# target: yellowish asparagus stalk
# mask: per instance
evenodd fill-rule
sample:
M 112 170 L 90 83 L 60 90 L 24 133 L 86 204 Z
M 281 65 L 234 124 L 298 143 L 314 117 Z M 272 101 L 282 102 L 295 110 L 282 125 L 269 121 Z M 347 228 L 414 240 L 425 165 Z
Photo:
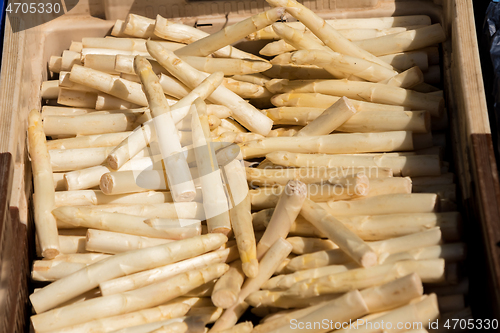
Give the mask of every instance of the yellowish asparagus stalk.
M 261 259 L 264 255 L 279 238 L 284 238 L 288 235 L 291 225 L 298 215 L 302 208 L 307 195 L 307 188 L 305 184 L 299 181 L 290 180 L 287 184 L 284 189 L 277 204 L 268 226 L 262 237 L 257 245 L 257 258 Z
M 444 260 L 439 259 L 433 260 L 411 261 L 404 261 L 390 264 L 375 266 L 368 268 L 359 268 L 336 274 L 302 281 L 295 284 L 283 294 L 286 296 L 301 297 L 310 297 L 328 294 L 344 292 L 355 289 L 362 289 L 383 284 L 405 276 L 412 273 L 417 273 L 423 283 L 432 282 L 438 282 L 444 280 Z
M 138 249 L 169 243 L 173 241 L 168 239 L 154 238 L 112 232 L 92 229 L 88 229 L 86 238 L 85 247 L 87 251 L 116 254 Z
M 208 232 L 219 232 L 226 235 L 231 231 L 231 227 L 228 203 L 223 186 L 221 175 L 213 147 L 211 143 L 209 128 L 206 111 L 206 106 L 203 101 L 197 99 L 192 109 L 192 126 L 193 146 L 195 150 L 196 161 L 200 175 L 205 214 L 207 221 Z
M 182 295 L 195 288 L 222 275 L 229 267 L 224 264 L 218 264 L 199 270 L 192 271 L 180 274 L 166 281 L 132 291 L 120 294 L 97 298 L 79 303 L 56 309 L 31 317 L 31 320 L 36 330 L 45 331 L 53 330 L 94 320 L 128 313 L 160 305 L 177 297 Z M 52 286 L 63 280 L 59 280 L 50 285 Z M 44 289 L 43 289 L 32 295 L 40 294 Z M 141 261 L 145 261 L 143 256 Z
M 275 22 L 283 15 L 284 11 L 282 8 L 276 8 L 260 13 L 233 25 L 226 27 L 218 32 L 198 40 L 176 51 L 176 54 L 181 55 L 202 56 L 207 56 L 214 52 L 243 38 L 251 33 L 255 32 Z
M 56 192 L 55 199 L 55 207 L 66 206 L 104 205 L 107 204 L 151 204 L 158 203 L 173 202 L 170 192 L 148 191 L 137 193 L 118 195 L 106 195 L 99 190 L 83 190 L 79 191 L 68 191 Z
M 266 159 L 275 164 L 287 167 L 302 168 L 306 167 L 311 168 L 337 168 L 364 167 L 369 170 L 371 167 L 388 168 L 392 169 L 394 176 L 403 176 L 418 177 L 423 176 L 440 175 L 441 164 L 438 156 L 434 155 L 394 156 L 389 154 L 359 155 L 347 155 L 305 154 L 275 151 L 266 155 Z
M 272 121 L 266 117 L 249 104 L 243 101 L 240 97 L 223 87 L 218 87 L 210 96 L 210 100 L 215 103 L 224 105 L 232 110 L 234 118 L 244 126 L 254 132 L 265 135 L 271 130 L 272 125 Z M 158 62 L 181 81 L 192 88 L 200 84 L 207 75 L 196 70 L 184 62 L 172 53 L 160 46 L 162 45 L 149 41 L 147 43 L 148 49 Z
M 416 66 L 422 71 L 427 71 L 428 67 L 428 59 L 426 51 L 410 51 L 408 52 L 404 52 L 385 55 L 378 57 L 382 60 L 390 64 L 397 69 L 401 71 L 404 71 L 413 67 Z
M 465 244 L 461 243 L 451 243 L 449 244 L 437 245 L 429 246 L 411 250 L 404 252 L 394 253 L 390 255 L 383 259 L 382 263 L 390 263 L 399 261 L 404 260 L 418 260 L 439 259 L 439 258 L 443 259 L 448 263 L 456 262 L 464 260 L 466 255 L 466 248 Z
M 335 130 L 343 124 L 356 113 L 356 110 L 347 98 L 343 97 L 337 102 L 328 108 L 314 120 L 308 124 L 297 133 L 296 136 L 316 136 L 329 134 Z
M 212 293 L 211 298 L 215 306 L 225 309 L 230 308 L 237 300 L 239 292 L 240 294 L 241 287 L 245 279 L 245 276 L 242 270 L 241 261 L 237 260 L 231 264 L 229 270 L 216 282 Z
M 403 88 L 410 89 L 424 82 L 424 76 L 421 69 L 415 66 L 403 72 L 388 79 L 378 82 L 380 83 L 384 83 L 389 85 Z
M 351 257 L 355 261 L 364 267 L 369 267 L 375 265 L 377 262 L 377 255 L 363 240 L 353 233 L 338 220 L 329 214 L 317 204 L 308 199 L 305 202 L 300 214 L 323 233 L 327 235 L 329 239 L 333 241 L 343 251 Z
M 399 131 L 394 132 L 368 133 L 330 134 L 332 135 L 307 137 L 307 139 L 299 137 L 273 137 L 244 143 L 240 145 L 243 155 L 245 159 L 257 157 L 262 157 L 274 151 L 283 150 L 296 153 L 327 153 L 340 154 L 399 151 L 413 150 L 413 138 L 411 132 Z
M 420 49 L 444 42 L 446 39 L 446 35 L 440 23 L 428 26 L 395 34 L 354 42 L 357 46 L 377 56 L 379 56 L 401 52 Z
M 183 316 L 190 310 L 190 305 L 178 302 L 173 304 L 163 305 L 116 316 L 94 320 L 84 323 L 63 328 L 53 331 L 56 333 L 67 333 L 71 332 L 78 333 L 90 332 L 97 333 L 106 333 L 125 328 L 132 327 L 154 322 L 162 321 Z
M 244 283 L 238 297 L 237 302 L 227 309 L 215 323 L 211 330 L 211 331 L 216 332 L 228 329 L 234 326 L 237 322 L 239 318 L 249 306 L 244 300 L 253 292 L 257 291 L 273 274 L 283 260 L 287 257 L 291 250 L 291 245 L 280 237 L 266 253 L 262 259 L 259 266 L 259 272 L 257 276 L 253 278 L 248 278 Z
M 171 192 L 175 201 L 192 201 L 197 193 L 184 155 L 181 151 L 181 147 L 176 127 L 161 87 L 158 78 L 153 72 L 149 63 L 145 58 L 137 57 L 134 61 L 134 68 L 137 74 L 140 78 L 152 113 L 160 149 L 164 161 L 166 174 Z
M 141 249 L 120 254 L 114 255 L 108 260 L 96 263 L 55 282 L 31 295 L 30 299 L 37 313 L 41 313 L 51 309 L 64 302 L 84 292 L 92 289 L 98 286 L 102 282 L 128 274 L 131 274 L 139 271 L 164 265 L 177 261 L 193 257 L 218 248 L 228 240 L 224 235 L 204 235 L 192 239 L 173 242 L 149 248 Z M 133 266 L 129 265 L 135 260 L 138 262 Z M 125 270 L 123 264 L 127 264 Z M 192 244 L 194 240 L 197 244 Z
M 181 261 L 162 266 L 110 280 L 100 283 L 99 288 L 104 296 L 117 294 L 144 287 L 163 281 L 176 275 L 181 273 L 206 267 L 219 263 L 228 263 L 232 262 L 238 258 L 238 252 L 235 245 L 227 248 L 214 251 Z
M 267 0 L 268 3 L 276 7 L 285 7 L 286 11 L 290 13 L 294 17 L 301 22 L 328 47 L 333 51 L 370 61 L 389 68 L 392 67 L 386 63 L 385 63 L 355 44 L 351 42 L 312 11 L 301 4 L 294 0 Z
M 101 261 L 110 257 L 111 256 L 106 254 L 87 253 L 83 254 L 60 255 L 53 259 L 49 260 L 37 260 L 33 262 L 32 272 L 31 276 L 34 281 L 56 281 L 74 273 L 86 267 L 91 264 Z
M 34 184 L 34 217 L 37 236 L 41 249 L 42 256 L 48 259 L 56 257 L 60 252 L 58 235 L 56 221 L 51 212 L 55 205 L 55 194 L 50 155 L 47 149 L 45 134 L 42 127 L 42 120 L 40 114 L 37 110 L 32 110 L 28 117 L 28 142 L 32 165 Z
M 117 145 L 131 134 L 131 132 L 117 132 L 115 133 L 102 134 L 90 135 L 84 135 L 73 138 L 51 140 L 47 142 L 47 149 L 66 149 L 87 148 L 104 147 L 115 146 Z
M 43 124 L 46 135 L 91 135 L 129 131 L 133 129 L 134 122 L 137 120 L 137 115 L 133 114 L 120 113 L 108 114 L 94 114 L 88 114 L 73 116 L 45 116 L 43 120 Z
M 310 253 L 325 250 L 337 249 L 339 247 L 330 240 L 326 239 L 305 237 L 288 237 L 286 240 L 293 246 L 292 253 L 299 255 L 307 253 Z
M 134 14 L 128 14 L 128 15 L 122 26 L 123 30 L 122 29 L 123 34 L 130 36 L 141 38 L 150 38 L 155 37 L 154 33 L 155 25 L 155 20 L 147 18 L 146 17 Z

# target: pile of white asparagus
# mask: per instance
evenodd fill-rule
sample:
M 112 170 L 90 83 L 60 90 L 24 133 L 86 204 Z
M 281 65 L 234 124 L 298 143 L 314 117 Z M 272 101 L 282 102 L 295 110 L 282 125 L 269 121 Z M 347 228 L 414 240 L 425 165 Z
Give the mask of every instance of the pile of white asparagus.
M 196 28 L 158 16 L 156 20 L 130 14 L 125 21 L 117 21 L 110 36 L 72 42 L 70 49 L 50 59 L 49 70 L 60 78 L 44 82 L 40 91 L 46 104 L 29 115 L 29 145 L 34 181 L 34 212 L 40 260 L 33 262 L 32 280 L 50 282 L 29 296 L 35 312 L 31 319 L 35 333 L 174 332 L 426 332 L 427 325 L 439 317 L 471 318 L 470 312 L 463 300 L 469 285 L 459 272 L 459 262 L 465 260 L 465 245 L 460 242 L 460 214 L 456 212 L 454 176 L 442 159 L 446 136 L 431 131 L 447 129 L 443 92 L 434 86 L 440 79 L 438 44 L 445 41 L 444 30 L 425 16 L 324 20 L 294 0 L 266 0 L 274 7 L 210 35 Z M 259 52 L 264 56 L 274 56 L 270 61 L 230 45 L 244 39 L 271 41 Z M 248 309 L 262 321 L 246 322 Z

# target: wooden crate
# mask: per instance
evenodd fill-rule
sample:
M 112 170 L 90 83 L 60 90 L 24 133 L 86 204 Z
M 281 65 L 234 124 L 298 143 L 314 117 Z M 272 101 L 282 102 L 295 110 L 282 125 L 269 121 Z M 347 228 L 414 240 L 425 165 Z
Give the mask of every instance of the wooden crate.
M 0 80 L 0 154 L 0 174 L 0 241 L 1 257 L 0 287 L 5 290 L 0 296 L 1 332 L 22 332 L 30 310 L 27 297 L 30 290 L 28 285 L 29 261 L 33 253 L 34 236 L 29 206 L 32 190 L 31 172 L 26 145 L 27 116 L 30 110 L 40 108 L 40 83 L 48 78 L 47 62 L 50 56 L 58 54 L 69 47 L 71 41 L 91 36 L 102 36 L 109 32 L 115 18 L 123 18 L 130 12 L 153 17 L 157 13 L 170 17 L 181 17 L 186 24 L 202 24 L 207 33 L 216 31 L 226 24 L 231 24 L 269 7 L 264 0 L 222 1 L 168 0 L 168 5 L 164 2 L 149 0 L 81 0 L 70 12 L 48 23 L 22 31 L 23 21 L 6 19 L 3 61 Z M 490 131 L 475 31 L 472 0 L 399 1 L 395 0 L 305 0 L 304 4 L 318 12 L 323 18 L 342 18 L 424 14 L 431 16 L 433 21 L 442 23 L 449 38 L 442 48 L 444 83 L 451 128 L 450 135 L 452 143 L 455 172 L 458 176 L 462 198 L 461 202 L 467 227 L 481 236 L 472 253 L 482 258 L 472 258 L 476 264 L 468 267 L 481 269 L 476 275 L 482 278 L 487 274 L 488 284 L 472 283 L 471 288 L 480 292 L 482 308 L 475 315 L 479 317 L 500 317 L 500 190 Z

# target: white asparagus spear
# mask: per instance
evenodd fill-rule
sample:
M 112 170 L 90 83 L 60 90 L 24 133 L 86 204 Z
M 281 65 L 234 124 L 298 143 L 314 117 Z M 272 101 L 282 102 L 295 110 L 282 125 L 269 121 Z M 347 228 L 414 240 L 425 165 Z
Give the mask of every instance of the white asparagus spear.
M 222 164 L 223 176 L 229 196 L 229 200 L 231 204 L 230 212 L 231 223 L 237 243 L 244 274 L 250 278 L 256 277 L 258 273 L 259 265 L 257 260 L 256 243 L 252 222 L 250 197 L 246 180 L 245 171 L 240 160 L 236 159 L 230 162 Z M 230 146 L 219 151 L 217 155 L 219 161 L 225 153 L 229 154 L 229 150 L 236 148 Z
M 346 97 L 342 97 L 339 101 L 335 103 L 323 112 L 314 120 L 308 124 L 295 135 L 299 137 L 304 136 L 314 136 L 330 134 L 356 114 L 357 111 Z
M 259 134 L 266 135 L 271 129 L 272 125 L 272 121 L 259 112 L 249 104 L 243 101 L 241 98 L 224 87 L 218 87 L 210 96 L 210 100 L 217 104 L 221 104 L 231 109 L 234 117 L 237 121 L 250 130 Z M 193 88 L 199 84 L 207 75 L 196 70 L 181 60 L 171 52 L 163 48 L 158 44 L 150 41 L 147 43 L 148 49 L 158 62 L 181 81 L 188 86 Z
M 216 249 L 226 242 L 228 238 L 223 235 L 204 235 L 187 240 L 183 240 L 115 255 L 107 260 L 93 264 L 84 269 L 77 272 L 55 282 L 35 293 L 30 295 L 30 299 L 37 313 L 46 311 L 82 293 L 98 286 L 101 282 L 143 270 L 152 268 L 188 258 Z M 130 264 L 135 261 L 135 266 Z
M 261 259 L 276 241 L 281 238 L 286 238 L 289 232 L 291 225 L 300 212 L 307 195 L 307 188 L 305 184 L 299 181 L 290 180 L 286 185 L 283 192 L 280 197 L 277 204 L 268 226 L 262 237 L 257 245 L 257 259 Z
M 400 332 L 407 328 L 419 328 L 426 327 L 430 322 L 434 322 L 439 316 L 438 300 L 435 294 L 432 294 L 424 297 L 424 298 L 414 303 L 398 308 L 380 316 L 378 316 L 372 319 L 359 319 L 356 323 L 356 327 L 340 329 L 337 332 L 345 333 L 350 332 L 350 333 L 357 332 L 369 333 L 380 332 L 380 330 L 375 327 L 387 326 L 393 327 L 393 331 L 395 330 Z M 398 329 L 397 327 L 403 327 Z
M 378 57 L 382 60 L 390 64 L 398 70 L 403 71 L 411 68 L 415 66 L 419 67 L 421 71 L 426 71 L 428 68 L 428 59 L 426 51 L 408 51 L 410 52 L 395 53 L 382 56 Z
M 172 203 L 150 204 L 135 204 L 127 205 L 113 204 L 92 206 L 88 207 L 89 211 L 99 211 L 116 213 L 120 213 L 151 218 L 184 219 L 196 219 L 203 220 L 205 217 L 202 204 L 197 202 L 176 202 Z
M 287 257 L 291 250 L 291 245 L 280 237 L 266 253 L 260 262 L 258 275 L 253 278 L 248 278 L 244 283 L 238 297 L 237 302 L 227 309 L 215 323 L 210 331 L 216 332 L 228 329 L 235 325 L 240 317 L 249 306 L 244 300 L 253 292 L 257 291 L 273 274 L 283 260 Z
M 347 228 L 338 220 L 329 214 L 317 204 L 308 199 L 305 201 L 301 211 L 301 215 L 322 232 L 327 235 L 329 239 L 333 241 L 343 251 L 363 267 L 369 267 L 375 265 L 377 261 L 377 255 L 362 239 Z
M 95 102 L 95 110 L 106 110 L 125 109 L 129 109 L 140 108 L 141 106 L 134 103 L 129 102 L 117 97 L 104 93 L 97 93 L 97 99 Z M 169 103 L 175 101 L 169 99 Z
M 452 244 L 447 244 L 430 246 L 411 250 L 405 252 L 395 253 L 390 255 L 383 259 L 382 263 L 388 263 L 395 262 L 403 260 L 419 260 L 436 259 L 440 258 L 444 259 L 448 263 L 456 262 L 460 261 L 465 260 L 466 253 L 466 249 L 465 244 L 461 243 L 450 243 Z
M 330 295 L 326 295 L 308 298 L 295 298 L 283 296 L 284 291 L 279 290 L 259 290 L 249 295 L 246 300 L 251 306 L 256 307 L 272 306 L 272 307 L 284 309 L 303 308 L 307 308 L 336 298 L 341 296 L 336 294 Z M 266 323 L 280 318 L 269 318 L 263 320 L 262 323 Z
M 336 216 L 369 215 L 397 214 L 412 213 L 430 213 L 436 211 L 437 207 L 437 195 L 433 194 L 414 193 L 412 194 L 391 194 L 365 198 L 353 201 L 330 201 L 326 204 L 322 203 L 319 204 L 328 211 Z
M 312 65 L 316 65 L 325 69 L 334 75 L 338 71 L 348 74 L 373 82 L 378 82 L 389 79 L 397 75 L 397 72 L 386 67 L 366 60 L 338 53 L 333 51 L 329 52 L 325 50 L 300 50 L 293 53 L 291 60 L 293 64 L 302 65 L 307 64 Z
M 128 14 L 126 19 L 122 25 L 122 33 L 126 35 L 141 38 L 154 38 L 155 20 L 147 18 L 146 17 L 134 14 Z
M 55 209 L 53 213 L 60 222 L 76 227 L 85 227 L 108 231 L 124 233 L 141 236 L 170 239 L 182 239 L 192 237 L 201 234 L 201 227 L 200 220 L 190 219 L 148 219 L 144 217 L 130 215 L 118 213 L 111 213 L 99 211 L 95 211 L 83 206 L 63 206 Z
M 88 251 L 115 254 L 121 253 L 129 251 L 168 243 L 173 241 L 173 240 L 132 235 L 92 229 L 88 229 L 86 238 L 85 247 Z
M 144 287 L 163 281 L 178 274 L 210 266 L 219 263 L 229 263 L 237 259 L 238 253 L 237 248 L 233 246 L 228 248 L 207 253 L 181 261 L 132 274 L 100 283 L 99 288 L 104 296 L 117 294 Z
M 446 35 L 440 23 L 413 30 L 402 32 L 395 34 L 354 42 L 357 46 L 377 56 L 391 54 L 395 53 L 420 49 L 444 42 L 446 39 Z
M 51 260 L 37 260 L 33 262 L 33 264 L 31 276 L 34 281 L 56 281 L 76 272 L 77 271 L 86 267 L 89 265 L 108 258 L 111 256 L 104 254 L 97 254 L 89 253 L 87 254 L 65 255 L 60 255 Z
M 410 89 L 424 82 L 424 75 L 419 67 L 415 66 L 409 69 L 390 78 L 379 82 L 380 83 L 386 84 L 407 89 Z
M 81 66 L 75 65 L 72 69 L 70 75 L 70 80 L 77 83 L 96 89 L 103 92 L 122 99 L 128 102 L 143 106 L 147 106 L 148 102 L 140 84 L 119 78 L 96 70 Z
M 46 141 L 45 134 L 42 127 L 42 121 L 40 113 L 36 110 L 32 110 L 29 114 L 28 119 L 28 143 L 31 160 L 31 165 L 33 173 L 34 199 L 33 203 L 34 207 L 34 218 L 37 236 L 41 249 L 42 256 L 49 259 L 56 257 L 60 252 L 56 221 L 51 211 L 55 206 L 55 193 L 52 172 L 51 159 L 46 146 Z
M 152 114 L 161 153 L 165 167 L 166 174 L 171 192 L 175 201 L 192 201 L 196 195 L 196 191 L 186 159 L 184 155 L 181 151 L 181 147 L 176 127 L 161 87 L 158 78 L 153 72 L 149 63 L 145 58 L 137 57 L 134 61 L 134 67 L 136 74 L 140 77 Z
M 132 291 L 120 294 L 97 298 L 50 311 L 31 317 L 32 322 L 35 330 L 44 331 L 52 330 L 89 321 L 127 313 L 163 304 L 197 287 L 222 275 L 229 267 L 224 264 L 218 264 L 199 270 L 192 271 L 180 274 L 166 281 Z M 43 289 L 33 294 L 34 295 L 42 293 Z M 60 280 L 52 284 L 53 285 L 61 281 Z
M 305 107 L 326 108 L 338 101 L 341 97 L 334 96 L 317 93 L 284 93 L 273 96 L 271 102 L 278 107 L 282 106 L 297 107 Z M 401 111 L 410 110 L 409 108 L 401 106 L 382 104 L 353 100 L 350 101 L 358 111 Z
M 98 110 L 93 109 L 77 108 L 57 106 L 52 106 L 44 105 L 46 106 L 42 106 L 42 119 L 46 116 L 66 116 L 80 115 L 95 112 Z M 125 112 L 127 111 L 115 110 L 113 111 L 116 112 Z
M 207 222 L 208 232 L 219 232 L 227 235 L 231 230 L 231 224 L 229 214 L 229 208 L 222 181 L 221 174 L 209 134 L 209 129 L 205 103 L 198 98 L 192 108 L 192 126 L 193 146 L 195 150 L 196 162 L 200 175 L 200 183 L 201 183 L 205 214 Z
M 183 316 L 190 310 L 190 305 L 179 302 L 177 303 L 163 305 L 121 315 L 95 320 L 80 324 L 63 328 L 53 331 L 55 333 L 84 333 L 88 332 L 99 333 L 106 333 L 125 328 L 132 327 L 158 321 L 162 321 Z
M 48 151 L 53 171 L 67 171 L 83 169 L 99 165 L 105 161 L 107 156 L 115 147 L 97 147 L 95 148 L 67 149 L 55 149 Z
M 108 133 L 112 133 L 128 131 L 132 130 L 134 123 L 138 116 L 134 114 L 118 113 L 113 114 L 89 114 L 74 116 L 45 116 L 43 120 L 43 124 L 46 135 L 94 135 Z
M 131 132 L 118 132 L 114 133 L 103 134 L 89 135 L 84 135 L 73 138 L 62 139 L 54 140 L 47 141 L 47 149 L 65 149 L 88 148 L 103 147 L 116 146 L 127 137 L 129 136 Z
M 306 79 L 316 80 L 327 79 L 335 79 L 336 77 L 322 68 L 316 66 L 306 65 L 290 65 L 274 65 L 268 70 L 262 73 L 270 78 L 295 80 Z
M 227 76 L 232 75 L 240 75 L 258 73 L 262 72 L 272 67 L 272 65 L 267 62 L 261 61 L 254 61 L 239 59 L 210 58 L 190 56 L 185 55 L 180 57 L 197 70 L 209 73 L 221 71 Z
M 46 81 L 42 82 L 41 89 L 41 97 L 44 99 L 57 99 L 59 94 L 59 81 L 57 80 L 48 80 L 50 81 Z
M 87 54 L 84 59 L 84 66 L 103 72 L 114 75 L 118 75 L 121 73 L 115 70 L 115 60 L 116 56 L 107 54 Z
M 375 30 L 389 29 L 394 27 L 423 26 L 432 24 L 429 16 L 423 15 L 413 15 L 411 16 L 379 17 L 370 18 L 338 19 L 326 20 L 326 23 L 338 30 L 359 29 L 377 29 Z M 250 40 L 262 38 L 271 39 L 277 39 L 278 37 L 273 31 L 272 27 L 266 27 L 253 34 L 247 36 Z M 304 31 L 308 30 L 307 29 L 302 22 L 286 22 L 290 27 Z
M 70 191 L 56 192 L 55 199 L 55 207 L 66 206 L 104 205 L 107 204 L 151 204 L 158 203 L 173 202 L 170 192 L 148 191 L 137 193 L 118 195 L 106 195 L 99 190 L 83 190 L 79 191 Z
M 209 34 L 196 28 L 175 22 L 171 22 L 157 14 L 154 34 L 161 38 L 187 44 L 190 44 L 200 39 L 206 38 Z M 240 50 L 230 45 L 228 45 L 213 52 L 213 56 L 224 58 L 249 59 L 264 61 L 266 60 L 252 54 Z
M 273 283 L 266 286 L 270 289 L 278 289 L 285 290 L 291 287 L 294 283 L 305 280 L 313 278 L 318 278 L 324 276 L 335 274 L 347 271 L 353 269 L 360 267 L 356 263 L 351 262 L 344 265 L 330 265 L 322 267 L 315 268 L 297 271 L 291 274 L 283 275 Z
M 70 72 L 65 71 L 61 71 L 59 74 L 59 85 L 61 88 L 65 88 L 71 90 L 75 90 L 85 92 L 99 93 L 99 90 L 87 87 L 87 86 L 72 82 L 70 79 Z
M 271 80 L 266 76 L 262 74 L 256 73 L 257 74 L 237 75 L 233 76 L 232 79 L 244 82 L 247 82 L 255 84 L 262 86 L 264 86 L 267 81 Z
M 266 159 L 275 164 L 287 167 L 302 168 L 306 167 L 311 168 L 334 168 L 365 167 L 368 169 L 372 167 L 387 168 L 392 169 L 394 176 L 405 176 L 417 177 L 426 175 L 429 176 L 434 175 L 439 176 L 441 167 L 439 157 L 434 155 L 398 156 L 393 156 L 389 154 L 359 155 L 337 155 L 315 154 L 305 154 L 275 151 L 266 155 Z
M 438 227 L 429 230 L 417 233 L 390 239 L 366 243 L 378 256 L 381 262 L 390 254 L 402 252 L 438 244 L 441 242 L 441 233 Z M 293 271 L 323 267 L 329 265 L 347 264 L 350 260 L 349 256 L 345 255 L 341 249 L 334 249 L 332 250 L 325 250 L 299 256 L 292 259 L 287 266 L 288 270 Z
M 59 104 L 79 108 L 95 108 L 96 106 L 97 94 L 92 92 L 80 91 L 76 90 L 72 90 L 60 87 L 57 102 Z
M 82 47 L 82 43 L 81 42 L 73 41 L 72 41 L 69 48 L 70 51 L 79 52 L 81 52 Z
M 86 237 L 84 236 L 61 235 L 59 235 L 58 239 L 59 237 L 60 250 L 62 254 L 68 254 L 85 253 Z
M 361 268 L 350 270 L 345 272 L 314 279 L 305 280 L 295 284 L 283 294 L 286 296 L 301 297 L 308 297 L 349 291 L 355 289 L 361 289 L 383 284 L 397 279 L 412 273 L 417 273 L 424 283 L 431 282 L 438 282 L 444 280 L 444 260 L 439 259 L 433 260 L 411 261 L 404 261 L 390 264 L 375 266 L 368 268 Z
M 262 157 L 272 152 L 280 150 L 284 150 L 297 153 L 329 153 L 338 154 L 353 153 L 376 152 L 405 151 L 413 149 L 413 138 L 411 132 L 399 131 L 393 132 L 369 133 L 330 134 L 330 135 L 309 137 L 305 138 L 295 137 L 274 137 L 244 143 L 240 145 L 244 158 Z
M 231 264 L 229 269 L 224 275 L 219 278 L 215 284 L 211 297 L 212 301 L 214 305 L 221 308 L 226 309 L 230 307 L 237 301 L 238 295 L 240 293 L 241 287 L 245 279 L 245 276 L 242 270 L 241 265 L 241 261 L 237 260 Z
M 82 54 L 85 55 L 84 49 L 110 49 L 124 51 L 129 51 L 143 53 L 147 53 L 146 45 L 146 40 L 137 38 L 116 38 L 107 36 L 106 38 L 92 37 L 82 38 L 82 46 L 83 44 Z M 163 46 L 169 49 L 174 50 L 184 47 L 185 45 L 181 43 L 172 42 L 168 41 L 159 41 Z
M 51 56 L 49 60 L 48 66 L 49 70 L 50 71 L 54 73 L 59 73 L 61 70 L 62 61 L 62 57 L 56 56 Z
M 72 51 L 68 50 L 64 50 L 62 54 L 61 71 L 70 71 L 74 64 L 78 65 L 82 65 L 81 58 L 81 53 L 79 52 Z
M 389 68 L 392 67 L 351 42 L 312 11 L 301 4 L 294 0 L 267 0 L 268 3 L 276 7 L 285 7 L 286 11 L 288 12 L 303 24 L 327 46 L 334 51 L 340 53 L 367 60 Z
M 275 8 L 253 16 L 233 25 L 226 27 L 218 32 L 193 42 L 187 46 L 176 51 L 176 55 L 206 56 L 214 52 L 243 38 L 249 34 L 257 31 L 277 21 L 282 16 L 284 12 L 283 8 Z
M 429 111 L 432 116 L 438 117 L 442 112 L 444 108 L 444 101 L 441 96 L 436 96 L 384 84 L 370 82 L 366 82 L 343 80 L 297 80 L 275 79 L 266 83 L 266 88 L 270 91 L 274 93 L 296 92 L 309 93 L 319 93 L 337 96 L 345 96 L 352 99 L 384 104 L 398 105 L 413 108 L 411 109 Z

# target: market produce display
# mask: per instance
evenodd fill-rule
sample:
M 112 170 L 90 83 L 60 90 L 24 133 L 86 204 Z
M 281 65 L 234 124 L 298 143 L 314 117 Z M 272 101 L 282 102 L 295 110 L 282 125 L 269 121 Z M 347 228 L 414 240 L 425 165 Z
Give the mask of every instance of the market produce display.
M 458 264 L 466 258 L 466 246 L 461 241 L 461 216 L 457 211 L 455 178 L 445 159 L 447 113 L 440 85 L 439 44 L 447 40 L 443 28 L 424 15 L 326 21 L 294 0 L 266 0 L 273 7 L 212 34 L 158 15 L 155 20 L 130 13 L 125 21 L 117 20 L 110 36 L 73 41 L 68 51 L 52 56 L 47 68 L 59 78 L 42 83 L 41 92 L 45 105 L 29 114 L 28 142 L 34 181 L 34 215 L 39 259 L 33 262 L 32 279 L 45 283 L 29 297 L 34 310 L 31 322 L 36 333 L 177 332 L 386 332 L 426 332 L 429 324 L 442 316 L 472 318 L 464 300 L 468 281 L 459 273 Z M 269 41 L 262 49 L 250 54 L 232 45 L 243 39 Z

